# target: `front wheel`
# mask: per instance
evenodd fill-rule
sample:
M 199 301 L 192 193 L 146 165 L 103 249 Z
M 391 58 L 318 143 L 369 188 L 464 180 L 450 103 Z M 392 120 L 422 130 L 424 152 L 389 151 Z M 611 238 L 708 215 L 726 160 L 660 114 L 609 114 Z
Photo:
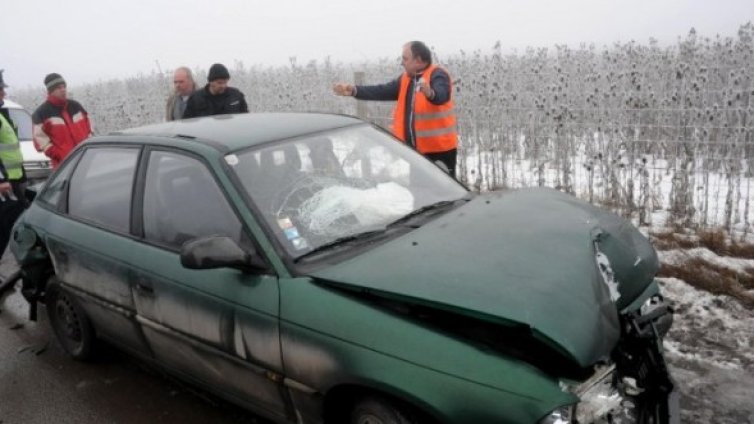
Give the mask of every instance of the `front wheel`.
M 379 397 L 367 397 L 357 403 L 352 411 L 350 423 L 353 424 L 415 424 L 418 422 L 411 419 L 398 407 L 391 402 Z
M 48 287 L 46 298 L 47 312 L 53 330 L 58 340 L 68 355 L 74 359 L 84 361 L 89 359 L 93 356 L 94 336 L 94 330 L 88 317 L 73 295 L 57 284 L 53 284 Z

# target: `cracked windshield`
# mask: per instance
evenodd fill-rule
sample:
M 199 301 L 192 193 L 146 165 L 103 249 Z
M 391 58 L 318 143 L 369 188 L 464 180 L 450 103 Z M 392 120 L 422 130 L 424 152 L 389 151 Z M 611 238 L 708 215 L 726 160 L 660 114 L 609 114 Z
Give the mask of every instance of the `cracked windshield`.
M 226 158 L 248 194 L 264 217 L 280 242 L 293 257 L 298 257 L 334 241 L 366 232 L 384 230 L 387 225 L 418 209 L 441 202 L 450 202 L 466 197 L 467 191 L 435 165 L 417 155 L 412 155 L 409 149 L 389 138 L 386 134 L 369 126 L 360 126 L 277 143 L 231 155 Z

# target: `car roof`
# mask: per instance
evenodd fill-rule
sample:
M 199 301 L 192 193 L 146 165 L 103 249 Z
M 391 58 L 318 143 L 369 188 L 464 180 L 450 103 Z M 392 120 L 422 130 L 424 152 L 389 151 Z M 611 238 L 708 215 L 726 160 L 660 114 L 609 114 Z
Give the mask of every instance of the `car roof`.
M 23 107 L 19 104 L 13 101 L 6 98 L 3 102 L 3 107 L 10 109 L 23 109 Z
M 155 136 L 176 139 L 196 139 L 210 142 L 215 146 L 229 151 L 233 151 L 260 144 L 364 123 L 357 118 L 345 115 L 318 113 L 245 113 L 241 114 L 220 115 L 167 122 L 130 129 L 109 134 L 111 135 Z

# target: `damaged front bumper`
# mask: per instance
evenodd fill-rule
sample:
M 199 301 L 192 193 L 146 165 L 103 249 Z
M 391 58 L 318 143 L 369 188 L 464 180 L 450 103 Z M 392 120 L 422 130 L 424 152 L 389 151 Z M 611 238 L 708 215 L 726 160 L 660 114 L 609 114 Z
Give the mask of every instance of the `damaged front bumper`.
M 680 422 L 679 394 L 667 367 L 662 351 L 662 338 L 667 332 L 672 322 L 672 310 L 659 294 L 654 294 L 637 310 L 621 314 L 622 333 L 621 340 L 613 352 L 611 363 L 597 366 L 594 374 L 587 380 L 578 384 L 564 384 L 564 389 L 578 396 L 580 401 L 576 404 L 557 409 L 541 420 L 539 424 L 617 424 L 621 423 L 654 424 L 675 424 Z
M 17 223 L 12 232 L 12 240 L 10 247 L 20 268 L 14 276 L 22 280 L 22 286 L 21 293 L 29 303 L 29 318 L 32 322 L 37 320 L 37 308 L 38 302 L 43 300 L 47 282 L 54 272 L 49 255 L 35 232 L 23 224 Z

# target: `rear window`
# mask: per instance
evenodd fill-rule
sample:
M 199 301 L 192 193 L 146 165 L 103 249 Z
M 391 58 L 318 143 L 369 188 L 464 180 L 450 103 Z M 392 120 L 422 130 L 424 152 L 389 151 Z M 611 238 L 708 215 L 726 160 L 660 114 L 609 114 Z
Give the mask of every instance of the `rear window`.
M 26 110 L 22 109 L 9 108 L 8 110 L 11 118 L 15 123 L 18 127 L 18 136 L 19 140 L 32 140 L 32 122 L 31 115 Z

